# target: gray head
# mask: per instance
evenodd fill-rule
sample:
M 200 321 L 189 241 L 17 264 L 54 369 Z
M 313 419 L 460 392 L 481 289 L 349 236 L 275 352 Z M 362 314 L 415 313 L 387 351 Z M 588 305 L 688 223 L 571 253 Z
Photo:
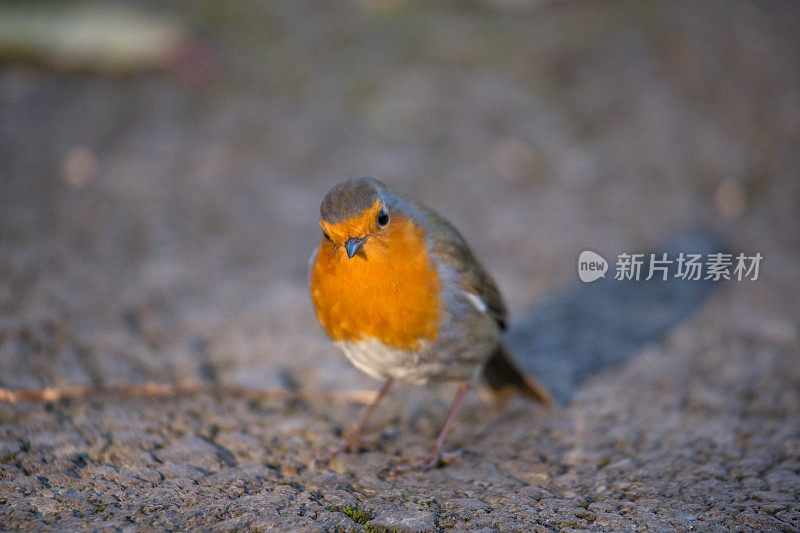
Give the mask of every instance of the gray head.
M 331 189 L 324 199 L 320 207 L 321 220 L 333 224 L 361 215 L 368 209 L 374 206 L 376 201 L 380 201 L 382 205 L 386 203 L 388 190 L 385 184 L 376 179 L 368 177 L 352 179 L 338 184 Z
M 320 224 L 326 237 L 336 246 L 344 246 L 351 259 L 370 237 L 384 233 L 390 220 L 389 211 L 396 212 L 395 208 L 404 203 L 381 182 L 373 178 L 365 177 L 346 181 L 335 186 L 325 197 L 320 208 Z

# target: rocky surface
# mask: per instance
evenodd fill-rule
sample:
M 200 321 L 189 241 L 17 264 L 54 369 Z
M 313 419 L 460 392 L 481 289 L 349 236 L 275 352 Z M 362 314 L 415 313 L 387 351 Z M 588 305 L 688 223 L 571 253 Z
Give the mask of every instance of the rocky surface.
M 0 529 L 305 528 L 361 530 L 519 529 L 800 530 L 800 289 L 797 279 L 800 244 L 800 100 L 798 11 L 792 3 L 662 4 L 377 3 L 196 3 L 152 7 L 182 15 L 211 45 L 221 60 L 217 77 L 189 86 L 162 73 L 113 78 L 4 65 L 0 76 L 0 387 L 9 389 L 201 382 L 254 388 L 328 391 L 378 388 L 336 354 L 315 322 L 305 289 L 307 258 L 318 234 L 318 203 L 331 184 L 351 176 L 372 174 L 436 207 L 461 229 L 496 278 L 516 319 L 511 335 L 520 362 L 554 387 L 565 403 L 549 411 L 518 400 L 504 406 L 485 405 L 473 394 L 449 438 L 449 447 L 465 449 L 462 459 L 433 471 L 392 477 L 384 469 L 400 457 L 425 452 L 444 416 L 454 388 L 397 387 L 376 415 L 365 450 L 321 466 L 314 458 L 332 448 L 364 407 L 345 402 L 261 400 L 225 393 L 143 397 L 110 394 L 50 402 L 0 403 Z M 732 250 L 764 255 L 759 280 L 722 282 L 711 290 L 617 290 L 610 279 L 579 287 L 574 263 L 585 248 L 611 258 L 622 252 L 648 252 L 698 227 Z M 558 367 L 558 354 L 575 364 Z

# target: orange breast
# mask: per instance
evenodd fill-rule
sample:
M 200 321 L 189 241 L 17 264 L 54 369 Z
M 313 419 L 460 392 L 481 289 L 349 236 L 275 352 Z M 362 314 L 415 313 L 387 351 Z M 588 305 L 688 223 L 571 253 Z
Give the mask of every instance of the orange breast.
M 383 233 L 369 238 L 360 252 L 350 259 L 342 246 L 337 249 L 325 239 L 321 239 L 315 262 L 311 267 L 310 284 L 311 297 L 320 323 L 333 340 L 339 341 L 375 338 L 387 345 L 408 350 L 417 349 L 423 340 L 435 340 L 440 318 L 440 280 L 435 266 L 429 257 L 424 240 L 424 229 L 415 226 L 405 215 L 396 215 Z

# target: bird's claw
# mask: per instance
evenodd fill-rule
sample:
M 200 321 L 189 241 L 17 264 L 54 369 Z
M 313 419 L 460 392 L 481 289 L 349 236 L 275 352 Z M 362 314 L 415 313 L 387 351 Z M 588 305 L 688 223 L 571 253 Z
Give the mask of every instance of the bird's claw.
M 464 449 L 458 449 L 453 451 L 443 452 L 435 450 L 425 455 L 419 457 L 406 459 L 400 459 L 399 464 L 392 465 L 387 470 L 387 474 L 396 475 L 413 471 L 426 471 L 452 462 L 460 458 L 464 453 Z
M 364 438 L 359 434 L 353 434 L 343 443 L 338 447 L 318 457 L 314 461 L 314 463 L 319 466 L 328 464 L 336 457 L 347 454 L 358 454 L 364 449 L 362 445 L 365 444 L 370 445 L 378 441 L 374 438 Z

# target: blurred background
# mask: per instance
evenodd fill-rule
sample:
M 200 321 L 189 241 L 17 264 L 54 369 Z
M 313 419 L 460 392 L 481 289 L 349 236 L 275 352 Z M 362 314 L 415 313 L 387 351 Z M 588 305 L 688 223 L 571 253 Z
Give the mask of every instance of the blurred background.
M 552 294 L 578 285 L 574 264 L 585 248 L 607 255 L 646 251 L 676 234 L 697 227 L 719 232 L 733 250 L 764 255 L 760 281 L 727 283 L 720 297 L 728 301 L 713 320 L 719 327 L 750 332 L 797 348 L 800 232 L 800 10 L 795 2 L 568 2 L 501 0 L 422 2 L 400 0 L 241 2 L 190 1 L 172 2 L 3 2 L 0 14 L 0 386 L 13 388 L 199 380 L 252 387 L 369 388 L 376 385 L 338 356 L 316 323 L 307 294 L 307 260 L 319 237 L 318 206 L 327 190 L 341 180 L 370 174 L 438 209 L 462 231 L 497 280 L 514 316 Z

